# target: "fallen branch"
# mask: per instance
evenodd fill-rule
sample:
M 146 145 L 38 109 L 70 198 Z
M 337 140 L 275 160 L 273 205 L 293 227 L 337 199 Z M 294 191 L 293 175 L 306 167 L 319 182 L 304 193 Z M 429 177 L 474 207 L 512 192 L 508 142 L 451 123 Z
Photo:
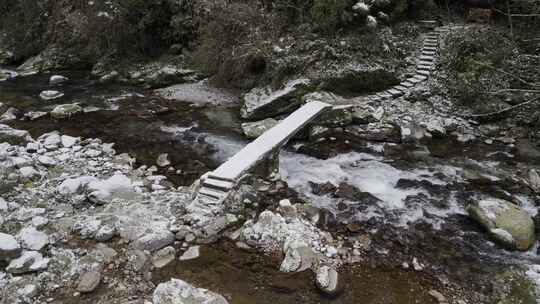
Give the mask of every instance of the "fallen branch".
M 507 92 L 513 92 L 530 93 L 540 93 L 540 90 L 519 89 L 518 89 L 503 89 L 493 92 L 488 92 L 488 94 L 495 95 Z
M 457 115 L 467 119 L 472 119 L 480 121 L 484 121 L 492 119 L 499 118 L 504 115 L 505 115 L 514 110 L 520 108 L 524 106 L 532 103 L 536 101 L 540 100 L 540 96 L 513 106 L 511 106 L 501 110 L 493 112 L 481 114 L 459 114 Z

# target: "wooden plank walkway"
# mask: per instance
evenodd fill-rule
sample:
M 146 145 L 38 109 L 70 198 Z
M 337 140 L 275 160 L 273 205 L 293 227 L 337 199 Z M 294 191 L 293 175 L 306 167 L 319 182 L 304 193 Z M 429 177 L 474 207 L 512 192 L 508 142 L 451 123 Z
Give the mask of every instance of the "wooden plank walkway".
M 228 192 L 244 174 L 264 160 L 272 153 L 279 149 L 298 132 L 310 122 L 332 106 L 322 102 L 314 101 L 306 104 L 297 110 L 271 129 L 266 132 L 249 144 L 227 161 L 215 170 L 206 175 L 198 192 L 198 197 L 218 201 L 226 197 Z
M 247 171 L 252 168 L 267 156 L 271 152 L 285 143 L 312 120 L 318 116 L 325 110 L 332 106 L 322 102 L 314 101 L 306 104 L 290 115 L 274 127 L 263 134 L 245 147 L 230 159 L 210 174 L 210 176 L 227 181 L 233 181 L 239 178 Z

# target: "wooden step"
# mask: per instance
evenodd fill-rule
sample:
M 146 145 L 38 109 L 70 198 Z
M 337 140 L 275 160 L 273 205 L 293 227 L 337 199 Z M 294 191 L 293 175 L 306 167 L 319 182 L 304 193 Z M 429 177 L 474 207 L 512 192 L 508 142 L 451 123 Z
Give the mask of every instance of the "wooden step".
M 405 88 L 410 88 L 414 86 L 414 83 L 412 83 L 408 81 L 404 81 L 400 83 L 400 86 L 407 87 Z
M 398 97 L 404 94 L 402 93 L 404 92 L 394 89 L 391 89 L 387 90 L 388 93 L 392 95 L 392 97 Z
M 228 191 L 234 186 L 234 183 L 227 181 L 220 180 L 218 179 L 208 178 L 203 181 L 203 186 L 210 188 L 219 190 Z
M 207 188 L 203 186 L 203 187 L 200 188 L 199 193 L 200 194 L 210 197 L 211 197 L 218 200 L 221 199 L 225 197 L 227 193 L 220 191 L 208 188 Z

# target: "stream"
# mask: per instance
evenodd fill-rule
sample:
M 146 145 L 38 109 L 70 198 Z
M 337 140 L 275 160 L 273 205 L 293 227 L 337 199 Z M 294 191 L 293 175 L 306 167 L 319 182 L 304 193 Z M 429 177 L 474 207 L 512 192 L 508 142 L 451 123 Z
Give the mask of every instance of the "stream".
M 297 195 L 296 200 L 309 202 L 321 211 L 321 228 L 344 237 L 344 242 L 369 240 L 366 250 L 367 256 L 341 268 L 345 283 L 343 294 L 334 299 L 321 295 L 313 284 L 312 273 L 283 274 L 278 271 L 279 262 L 268 257 L 240 249 L 225 241 L 203 247 L 201 258 L 188 262 L 178 262 L 154 274 L 153 281 L 157 283 L 178 277 L 233 299 L 232 303 L 438 303 L 427 293 L 431 290 L 446 290 L 448 282 L 458 282 L 461 287 L 488 293 L 494 277 L 514 267 L 524 269 L 532 279 L 540 279 L 538 244 L 526 252 L 507 251 L 495 245 L 481 228 L 467 216 L 466 204 L 470 199 L 491 196 L 518 201 L 533 218 L 537 213 L 535 197 L 509 184 L 508 179 L 536 162 L 517 156 L 513 147 L 500 143 L 487 144 L 483 143 L 463 144 L 449 138 L 435 139 L 426 146 L 430 155 L 418 154 L 406 145 L 388 145 L 376 142 L 362 149 L 341 142 L 319 143 L 321 151 L 329 148 L 334 152 L 319 158 L 298 152 L 306 145 L 301 141 L 292 142 L 280 155 L 280 175 Z M 190 185 L 205 172 L 214 169 L 249 142 L 242 135 L 238 105 L 226 103 L 218 105 L 169 100 L 157 96 L 154 92 L 127 85 L 98 84 L 86 71 L 71 71 L 62 73 L 71 79 L 57 88 L 48 84 L 49 74 L 20 77 L 0 83 L 0 101 L 20 111 L 18 119 L 6 123 L 15 128 L 27 130 L 35 137 L 54 130 L 73 136 L 97 138 L 113 143 L 117 153 L 128 153 L 137 159 L 136 165 L 153 166 L 160 154 L 167 153 L 174 169 L 158 169 L 176 186 Z M 350 184 L 373 197 L 368 203 L 337 197 L 314 190 L 317 186 L 326 183 L 334 185 Z M 75 102 L 84 107 L 84 114 L 58 121 L 47 116 L 31 121 L 24 113 L 52 110 L 55 105 Z M 65 93 L 64 97 L 49 101 L 40 100 L 39 92 L 55 88 Z M 411 270 L 413 257 L 430 266 L 425 272 Z M 92 303 L 92 299 L 83 297 L 79 303 Z M 65 303 L 78 302 L 66 296 Z

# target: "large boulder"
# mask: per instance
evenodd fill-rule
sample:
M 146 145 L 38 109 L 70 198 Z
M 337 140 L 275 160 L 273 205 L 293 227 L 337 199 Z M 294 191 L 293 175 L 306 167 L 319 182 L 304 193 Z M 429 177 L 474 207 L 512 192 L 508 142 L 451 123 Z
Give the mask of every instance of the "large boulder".
M 515 249 L 524 251 L 529 249 L 534 243 L 536 238 L 535 231 L 535 225 L 531 216 L 524 210 L 518 206 L 506 201 L 497 199 L 484 199 L 472 202 L 467 208 L 469 215 L 488 231 L 495 241 L 504 246 L 510 249 Z
M 399 80 L 396 76 L 396 73 L 381 66 L 377 65 L 363 65 L 357 64 L 339 70 L 327 72 L 327 73 L 322 80 L 320 86 L 321 89 L 346 96 L 361 94 L 368 92 L 376 92 L 381 91 L 395 85 L 399 84 Z
M 310 83 L 309 79 L 298 79 L 287 82 L 284 87 L 278 90 L 275 90 L 270 87 L 258 88 L 254 88 L 243 96 L 244 103 L 241 109 L 241 116 L 245 119 L 260 119 L 277 116 L 277 115 L 291 112 L 301 105 L 301 100 L 300 96 L 307 88 Z
M 172 279 L 169 281 L 158 285 L 153 294 L 153 304 L 228 304 L 227 300 L 222 296 L 211 291 L 193 286 L 184 281 L 177 279 Z

